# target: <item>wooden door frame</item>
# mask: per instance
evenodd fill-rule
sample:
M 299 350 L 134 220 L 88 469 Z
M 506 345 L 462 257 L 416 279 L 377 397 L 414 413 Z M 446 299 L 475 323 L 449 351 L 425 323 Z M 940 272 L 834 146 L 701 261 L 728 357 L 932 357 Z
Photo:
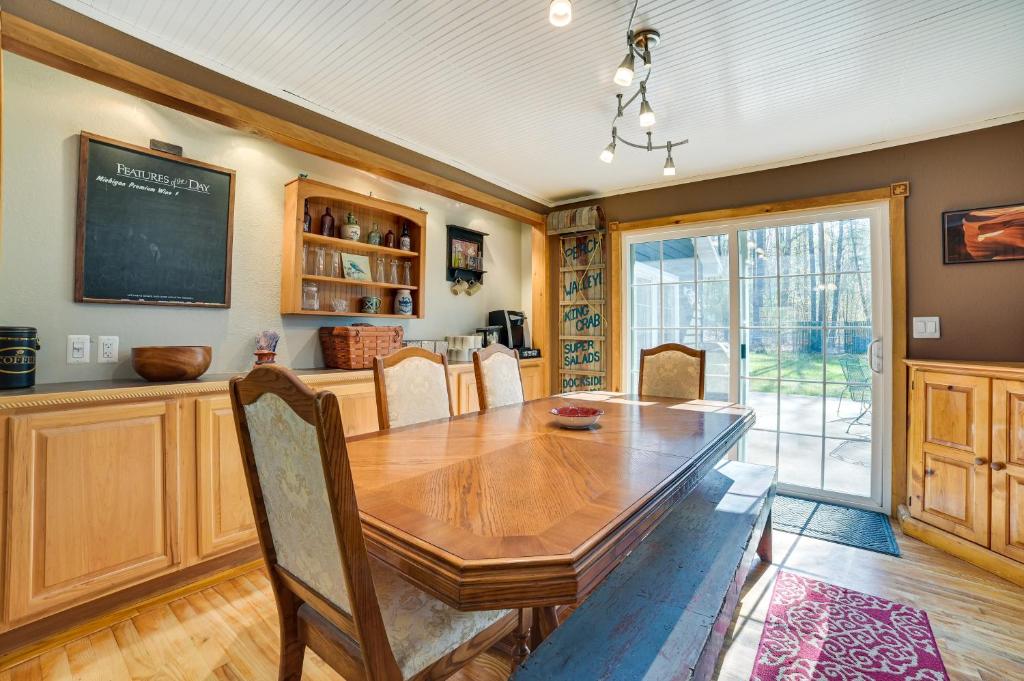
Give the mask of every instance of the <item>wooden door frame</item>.
M 906 215 L 905 200 L 910 194 L 910 181 L 901 181 L 884 187 L 837 194 L 673 215 L 634 221 L 610 222 L 609 280 L 610 296 L 610 329 L 623 322 L 623 303 L 621 294 L 622 236 L 631 231 L 693 224 L 741 218 L 761 217 L 811 209 L 842 207 L 863 203 L 888 202 L 890 263 L 892 340 L 892 396 L 891 451 L 892 455 L 891 512 L 895 516 L 897 508 L 907 499 L 907 368 L 904 362 L 907 350 L 906 239 Z M 620 333 L 613 333 L 608 341 L 611 383 L 611 390 L 622 391 L 623 379 L 621 365 L 622 342 Z

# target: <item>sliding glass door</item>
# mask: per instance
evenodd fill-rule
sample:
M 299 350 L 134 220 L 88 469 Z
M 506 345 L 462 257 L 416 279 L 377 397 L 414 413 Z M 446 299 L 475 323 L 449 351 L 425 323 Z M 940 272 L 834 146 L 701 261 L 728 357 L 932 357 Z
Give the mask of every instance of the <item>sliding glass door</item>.
M 887 440 L 885 362 L 888 339 L 888 271 L 886 206 L 880 205 L 796 215 L 758 222 L 702 225 L 689 229 L 663 229 L 623 235 L 624 294 L 629 302 L 623 342 L 631 390 L 636 390 L 640 349 L 672 340 L 708 351 L 706 399 L 740 401 L 754 408 L 758 421 L 741 445 L 739 456 L 748 461 L 778 466 L 780 487 L 791 493 L 876 508 L 883 505 L 887 454 L 881 447 Z

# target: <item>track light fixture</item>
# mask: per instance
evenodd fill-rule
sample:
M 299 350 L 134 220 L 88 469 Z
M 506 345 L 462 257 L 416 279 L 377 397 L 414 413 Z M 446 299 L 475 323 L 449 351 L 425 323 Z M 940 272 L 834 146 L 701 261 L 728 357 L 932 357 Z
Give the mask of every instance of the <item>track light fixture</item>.
M 640 58 L 643 77 L 636 92 L 624 101 L 622 93 L 617 94 L 616 114 L 612 122 L 612 141 L 600 154 L 601 160 L 610 164 L 614 159 L 616 143 L 620 142 L 634 148 L 650 151 L 665 149 L 668 155 L 663 169 L 664 176 L 674 176 L 676 172 L 671 152 L 672 147 L 688 143 L 688 139 L 657 145 L 653 144 L 653 133 L 649 129 L 655 125 L 656 121 L 654 110 L 647 96 L 647 85 L 652 73 L 652 50 L 659 44 L 661 37 L 658 31 L 651 29 L 645 29 L 634 32 L 631 27 L 640 0 L 636 0 L 627 26 L 627 54 L 616 71 L 613 80 L 615 84 L 625 88 L 630 86 L 636 73 L 636 60 Z M 647 141 L 643 144 L 634 143 L 619 136 L 617 130 L 617 123 L 624 113 L 639 97 L 639 126 L 646 129 Z

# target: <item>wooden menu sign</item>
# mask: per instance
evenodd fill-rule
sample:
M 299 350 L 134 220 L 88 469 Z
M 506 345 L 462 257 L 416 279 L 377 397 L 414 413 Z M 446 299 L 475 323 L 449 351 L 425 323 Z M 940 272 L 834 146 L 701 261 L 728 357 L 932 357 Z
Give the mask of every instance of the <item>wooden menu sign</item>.
M 560 235 L 559 314 L 559 384 L 561 392 L 605 389 L 607 385 L 607 340 L 606 291 L 607 281 L 603 217 L 596 206 L 566 211 L 558 211 L 548 215 L 548 233 Z
M 75 301 L 88 302 L 230 307 L 232 227 L 235 174 L 232 170 L 82 132 L 81 136 L 76 248 Z

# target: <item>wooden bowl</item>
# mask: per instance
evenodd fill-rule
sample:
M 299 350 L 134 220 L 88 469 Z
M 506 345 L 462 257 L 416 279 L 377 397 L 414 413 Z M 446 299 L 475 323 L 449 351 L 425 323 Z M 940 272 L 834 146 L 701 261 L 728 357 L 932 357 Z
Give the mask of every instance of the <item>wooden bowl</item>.
M 194 380 L 206 372 L 212 360 L 212 350 L 210 346 L 147 346 L 132 348 L 131 353 L 132 368 L 142 377 L 152 382 Z

